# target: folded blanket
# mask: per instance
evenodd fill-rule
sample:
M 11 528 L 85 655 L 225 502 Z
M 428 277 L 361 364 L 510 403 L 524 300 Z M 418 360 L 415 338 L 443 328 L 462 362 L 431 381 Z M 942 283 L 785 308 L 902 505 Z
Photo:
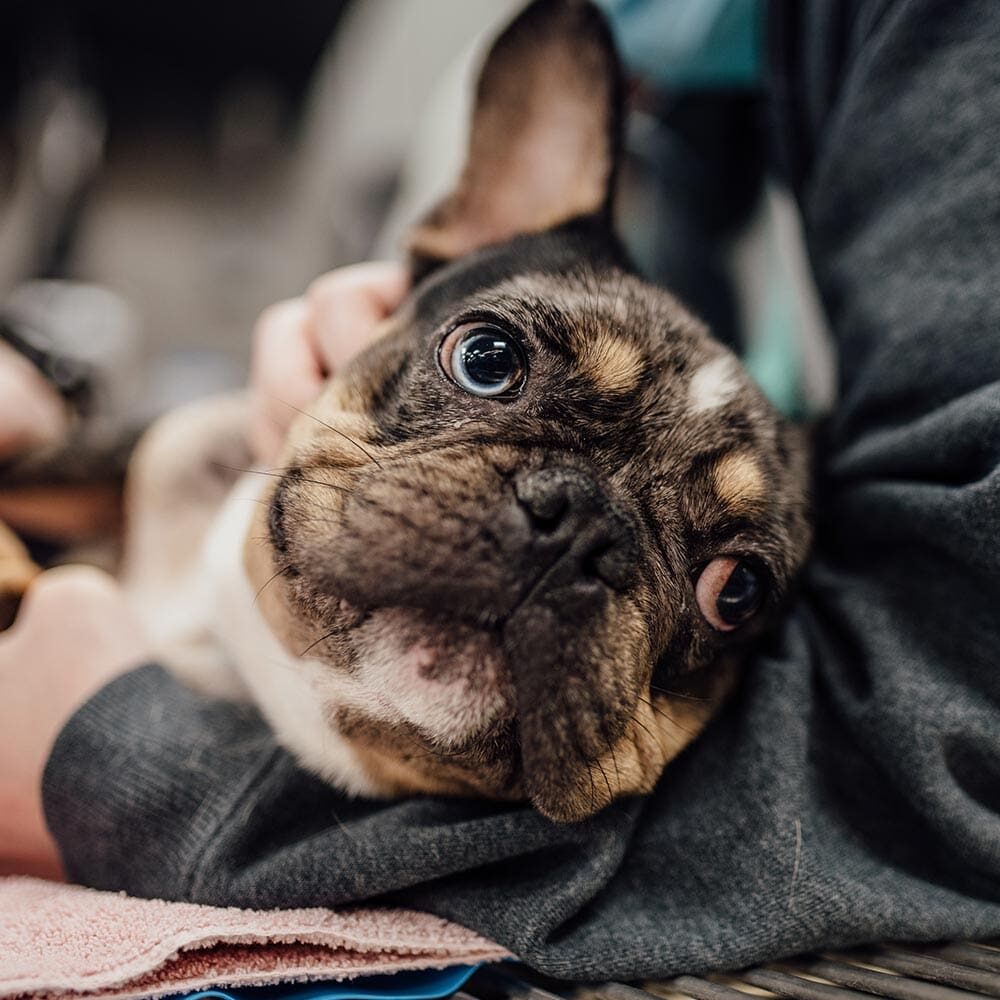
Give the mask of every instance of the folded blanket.
M 502 948 L 466 929 L 427 914 L 399 909 L 356 909 L 337 912 L 321 909 L 255 911 L 148 900 L 26 878 L 0 879 L 0 997 L 53 998 L 71 993 L 103 998 L 157 997 L 212 986 L 244 986 L 332 979 L 495 960 L 508 955 Z

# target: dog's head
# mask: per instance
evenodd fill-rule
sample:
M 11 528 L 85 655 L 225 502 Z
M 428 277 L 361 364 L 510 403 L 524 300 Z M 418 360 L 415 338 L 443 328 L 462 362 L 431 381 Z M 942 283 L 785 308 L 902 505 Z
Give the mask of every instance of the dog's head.
M 605 23 L 589 3 L 543 0 L 529 6 L 493 46 L 480 79 L 467 163 L 456 190 L 411 236 L 416 287 L 378 342 L 333 379 L 310 415 L 299 419 L 246 554 L 253 580 L 266 586 L 259 604 L 288 651 L 306 660 L 331 727 L 352 746 L 373 787 L 386 794 L 425 791 L 527 799 L 558 821 L 583 818 L 621 795 L 650 791 L 668 761 L 698 733 L 731 687 L 741 648 L 773 619 L 808 545 L 805 456 L 796 432 L 784 424 L 735 359 L 675 298 L 635 276 L 610 226 L 609 209 L 618 156 L 621 91 L 616 59 Z

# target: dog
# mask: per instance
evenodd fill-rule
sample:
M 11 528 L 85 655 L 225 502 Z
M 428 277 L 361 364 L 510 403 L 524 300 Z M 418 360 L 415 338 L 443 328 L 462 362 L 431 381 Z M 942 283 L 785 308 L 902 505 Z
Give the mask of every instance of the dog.
M 734 688 L 748 647 L 780 614 L 810 544 L 808 452 L 801 431 L 780 418 L 732 354 L 674 296 L 638 277 L 613 229 L 612 204 L 622 145 L 623 84 L 611 34 L 596 7 L 578 0 L 535 0 L 501 34 L 486 58 L 476 92 L 467 161 L 454 191 L 413 229 L 408 243 L 414 287 L 377 342 L 331 379 L 319 400 L 292 427 L 279 468 L 233 481 L 224 468 L 248 465 L 243 403 L 213 400 L 169 416 L 149 433 L 133 461 L 129 498 L 133 517 L 124 579 L 167 661 L 188 681 L 217 695 L 251 698 L 301 764 L 352 795 L 392 797 L 426 793 L 529 802 L 554 822 L 580 821 L 621 796 L 649 793 L 670 761 L 699 734 Z

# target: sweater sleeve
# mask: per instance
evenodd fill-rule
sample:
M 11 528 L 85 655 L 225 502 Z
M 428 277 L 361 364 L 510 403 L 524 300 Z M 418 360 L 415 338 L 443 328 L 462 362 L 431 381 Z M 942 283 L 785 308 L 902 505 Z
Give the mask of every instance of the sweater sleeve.
M 817 557 L 808 578 L 808 608 L 819 674 L 852 736 L 950 850 L 974 870 L 1000 876 L 1000 671 L 1000 370 L 1000 77 L 995 56 L 1000 35 L 1000 7 L 989 2 L 914 2 L 873 5 L 853 26 L 867 31 L 826 105 L 814 90 L 815 159 L 801 200 L 814 273 L 837 341 L 840 369 L 840 402 L 830 423 L 824 455 Z
M 137 895 L 191 898 L 205 848 L 250 795 L 280 754 L 259 715 L 235 704 L 206 699 L 182 686 L 160 667 L 149 665 L 121 676 L 93 697 L 62 730 L 49 757 L 43 781 L 44 805 L 48 824 L 57 838 L 69 878 L 102 889 L 126 889 Z

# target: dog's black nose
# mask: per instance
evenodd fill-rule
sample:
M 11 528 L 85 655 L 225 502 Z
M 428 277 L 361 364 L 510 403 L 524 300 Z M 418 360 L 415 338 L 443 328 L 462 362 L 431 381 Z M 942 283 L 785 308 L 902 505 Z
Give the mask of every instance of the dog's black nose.
M 581 580 L 597 578 L 616 591 L 625 590 L 634 581 L 638 553 L 634 527 L 629 516 L 617 508 L 597 483 L 583 471 L 568 467 L 552 467 L 524 473 L 515 480 L 515 490 L 518 502 L 527 513 L 532 536 L 531 548 L 549 564 L 557 563 Z

